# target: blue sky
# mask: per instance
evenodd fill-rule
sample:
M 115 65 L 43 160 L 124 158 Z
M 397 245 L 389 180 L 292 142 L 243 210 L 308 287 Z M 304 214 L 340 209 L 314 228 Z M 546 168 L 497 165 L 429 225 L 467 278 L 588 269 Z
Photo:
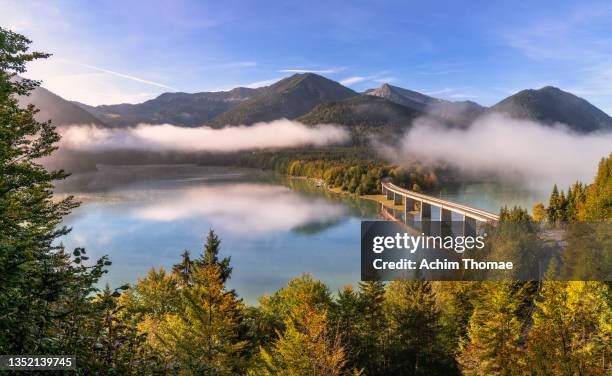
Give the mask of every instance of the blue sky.
M 264 85 L 301 70 L 316 71 L 360 91 L 386 82 L 450 100 L 473 100 L 488 106 L 521 89 L 553 85 L 581 96 L 612 114 L 612 3 L 608 2 L 423 1 L 153 1 L 22 1 L 0 0 L 0 24 L 31 37 L 36 48 L 55 54 L 50 60 L 31 64 L 29 76 L 44 80 L 44 86 L 69 99 L 94 104 L 143 101 L 166 91 L 189 92 L 223 90 L 238 86 Z

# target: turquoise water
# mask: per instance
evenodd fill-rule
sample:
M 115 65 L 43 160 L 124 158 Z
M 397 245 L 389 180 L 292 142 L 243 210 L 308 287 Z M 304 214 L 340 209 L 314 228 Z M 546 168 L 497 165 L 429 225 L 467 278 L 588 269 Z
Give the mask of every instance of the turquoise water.
M 109 283 L 111 287 L 134 282 L 152 267 L 169 269 L 178 262 L 182 251 L 188 249 L 195 255 L 200 253 L 207 231 L 212 227 L 222 239 L 221 256 L 230 256 L 234 270 L 229 283 L 247 302 L 254 303 L 261 294 L 272 293 L 303 272 L 309 272 L 326 283 L 334 293 L 347 284 L 355 284 L 360 278 L 360 220 L 378 218 L 379 205 L 373 202 L 328 192 L 304 180 L 290 179 L 257 170 L 186 165 L 172 166 L 99 166 L 97 172 L 75 175 L 57 187 L 57 194 L 73 194 L 83 203 L 64 222 L 74 230 L 61 241 L 69 248 L 86 247 L 92 259 L 107 254 L 113 263 L 103 283 Z M 467 185 L 451 192 L 437 192 L 443 197 L 497 212 L 503 202 L 511 202 L 521 191 L 505 191 L 490 185 Z
M 107 254 L 113 263 L 105 280 L 112 286 L 133 282 L 153 267 L 169 268 L 179 261 L 179 255 L 185 248 L 199 255 L 208 229 L 213 228 L 222 239 L 221 256 L 230 256 L 234 270 L 229 284 L 248 302 L 255 302 L 258 296 L 276 291 L 302 272 L 312 272 L 315 277 L 324 280 L 334 292 L 347 283 L 355 283 L 359 278 L 359 232 L 361 219 L 377 217 L 377 204 L 326 192 L 305 181 L 291 180 L 254 170 L 189 166 L 141 166 L 137 167 L 101 167 L 99 172 L 73 176 L 56 190 L 61 194 L 74 194 L 83 204 L 64 221 L 74 230 L 62 240 L 67 247 L 86 247 L 92 258 Z

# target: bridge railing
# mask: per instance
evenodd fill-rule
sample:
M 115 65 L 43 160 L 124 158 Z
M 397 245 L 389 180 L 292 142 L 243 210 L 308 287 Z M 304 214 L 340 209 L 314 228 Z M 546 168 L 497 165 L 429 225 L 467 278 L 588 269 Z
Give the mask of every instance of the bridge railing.
M 439 207 L 441 211 L 441 219 L 446 215 L 450 216 L 449 212 L 454 212 L 463 215 L 465 220 L 476 220 L 494 222 L 499 221 L 499 216 L 495 214 L 479 209 L 471 207 L 467 205 L 456 203 L 420 193 L 408 190 L 397 186 L 387 181 L 382 181 L 382 193 L 387 194 L 387 198 L 393 199 L 395 204 L 401 204 L 401 197 L 417 201 L 421 203 L 420 208 L 421 216 L 430 214 L 430 205 Z M 393 198 L 388 194 L 391 192 L 393 193 Z M 399 201 L 397 195 L 401 196 Z M 408 210 L 408 204 L 405 209 Z

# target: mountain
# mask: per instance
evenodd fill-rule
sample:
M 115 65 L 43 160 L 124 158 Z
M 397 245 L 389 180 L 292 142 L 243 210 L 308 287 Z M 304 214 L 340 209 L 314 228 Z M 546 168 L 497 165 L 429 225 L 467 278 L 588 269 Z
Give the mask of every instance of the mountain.
M 386 83 L 378 88 L 368 90 L 363 94 L 384 98 L 400 105 L 438 117 L 460 126 L 468 126 L 473 120 L 484 112 L 484 108 L 475 102 L 469 101 L 452 102 L 425 95 L 418 92 L 395 86 Z
M 311 111 L 297 120 L 305 124 L 311 125 L 325 123 L 343 125 L 349 127 L 354 144 L 366 144 L 370 134 L 394 139 L 404 130 L 410 127 L 415 119 L 424 115 L 424 113 L 398 104 L 387 99 L 368 95 L 361 95 L 340 101 L 320 104 Z
M 488 109 L 488 112 L 504 113 L 514 118 L 538 121 L 546 124 L 563 123 L 568 125 L 572 130 L 584 133 L 604 129 L 612 130 L 612 118 L 584 99 L 551 86 L 547 86 L 537 90 L 530 89 L 521 91 L 505 99 Z
M 18 99 L 21 106 L 26 106 L 31 103 L 35 105 L 39 110 L 35 117 L 39 121 L 46 121 L 51 119 L 54 125 L 59 126 L 77 124 L 92 124 L 104 127 L 104 123 L 87 111 L 42 87 L 38 87 L 31 92 L 29 96 L 23 96 Z
M 189 93 L 165 93 L 153 99 L 137 104 L 125 104 L 93 106 L 77 103 L 82 108 L 90 112 L 111 126 L 132 126 L 140 123 L 159 124 L 168 123 L 188 127 L 197 127 L 205 124 L 215 117 L 229 110 L 244 101 L 256 95 L 262 90 L 240 87 L 229 91 Z
M 210 124 L 217 127 L 228 125 L 238 125 L 243 124 L 248 125 L 262 121 L 270 121 L 282 118 L 293 119 L 305 114 L 321 103 L 346 99 L 357 95 L 357 93 L 334 81 L 313 73 L 304 73 L 285 78 L 270 86 L 263 88 L 260 94 L 243 102 L 226 112 L 213 119 Z
M 384 98 L 409 108 L 424 112 L 430 105 L 443 103 L 445 101 L 413 91 L 395 86 L 386 83 L 378 88 L 368 90 L 363 94 Z
M 342 101 L 331 102 L 320 104 L 311 111 L 297 120 L 307 124 L 330 123 L 344 125 L 351 127 L 358 126 L 380 127 L 383 126 L 394 126 L 403 127 L 409 125 L 415 118 L 423 115 L 423 112 L 400 105 L 384 98 L 379 98 L 367 95 L 355 96 Z

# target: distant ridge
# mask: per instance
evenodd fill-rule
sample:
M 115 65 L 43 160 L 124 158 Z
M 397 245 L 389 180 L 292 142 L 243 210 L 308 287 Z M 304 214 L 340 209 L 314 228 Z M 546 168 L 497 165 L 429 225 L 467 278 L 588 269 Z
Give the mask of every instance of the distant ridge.
M 229 125 L 238 125 L 243 124 L 248 125 L 262 121 L 270 121 L 282 118 L 294 119 L 305 114 L 321 103 L 341 100 L 358 95 L 356 92 L 322 76 L 311 73 L 304 73 L 285 78 L 270 86 L 262 88 L 262 92 L 250 99 L 243 102 L 212 120 L 211 125 L 218 127 Z
M 485 108 L 474 102 L 468 101 L 452 102 L 433 97 L 414 91 L 395 86 L 386 83 L 378 88 L 368 90 L 363 94 L 374 96 L 381 97 L 415 110 L 420 111 L 439 118 L 447 120 L 459 126 L 468 126 L 473 120 L 484 112 Z
M 410 126 L 412 121 L 418 117 L 423 115 L 423 112 L 404 106 L 398 104 L 384 98 L 366 95 L 361 95 L 341 101 L 324 103 L 319 105 L 307 114 L 297 119 L 307 124 L 328 123 L 345 125 L 353 127 L 355 126 L 374 127 L 391 126 L 400 128 Z
M 165 93 L 155 98 L 139 104 L 126 104 L 91 106 L 75 102 L 79 106 L 95 115 L 109 125 L 117 127 L 124 126 L 131 126 L 141 123 L 159 124 L 168 123 L 186 127 L 197 127 L 205 124 L 215 117 L 227 111 L 242 102 L 258 94 L 262 90 L 239 87 L 228 91 L 191 93 Z
M 432 97 L 413 91 L 385 83 L 378 88 L 366 90 L 365 94 L 384 98 L 394 102 L 418 111 L 425 111 L 429 106 L 433 104 L 450 103 L 437 98 Z
M 402 129 L 411 125 L 412 120 L 421 116 L 432 117 L 451 127 L 467 128 L 478 116 L 489 113 L 502 113 L 514 118 L 533 120 L 549 125 L 562 122 L 575 132 L 586 133 L 601 130 L 612 130 L 612 118 L 607 114 L 580 97 L 551 86 L 541 88 L 524 90 L 506 98 L 490 108 L 485 108 L 472 101 L 453 102 L 429 96 L 418 92 L 387 84 L 360 94 L 334 81 L 313 73 L 304 73 L 285 78 L 269 86 L 255 89 L 241 87 L 222 92 L 180 93 L 165 93 L 154 99 L 138 104 L 126 104 L 93 106 L 67 101 L 43 88 L 38 88 L 31 96 L 20 100 L 24 105 L 32 101 L 41 111 L 38 116 L 42 120 L 52 119 L 57 125 L 90 123 L 101 126 L 122 127 L 145 123 L 157 124 L 166 123 L 187 127 L 194 127 L 206 125 L 219 128 L 228 125 L 249 125 L 262 121 L 270 121 L 282 118 L 297 119 L 309 124 L 323 122 L 344 125 L 364 131 L 369 128 Z
M 35 105 L 39 111 L 35 116 L 38 121 L 43 121 L 52 120 L 53 124 L 58 126 L 78 124 L 91 124 L 99 126 L 106 126 L 101 120 L 82 108 L 42 87 L 38 87 L 31 92 L 29 96 L 25 96 L 19 97 L 19 102 L 21 106 L 27 106 L 29 103 Z
M 612 118 L 608 115 L 584 99 L 551 86 L 547 86 L 537 90 L 530 89 L 521 91 L 505 99 L 488 109 L 488 112 L 504 113 L 513 118 L 533 120 L 547 124 L 562 123 L 568 125 L 572 130 L 585 133 L 605 129 L 612 130 Z

